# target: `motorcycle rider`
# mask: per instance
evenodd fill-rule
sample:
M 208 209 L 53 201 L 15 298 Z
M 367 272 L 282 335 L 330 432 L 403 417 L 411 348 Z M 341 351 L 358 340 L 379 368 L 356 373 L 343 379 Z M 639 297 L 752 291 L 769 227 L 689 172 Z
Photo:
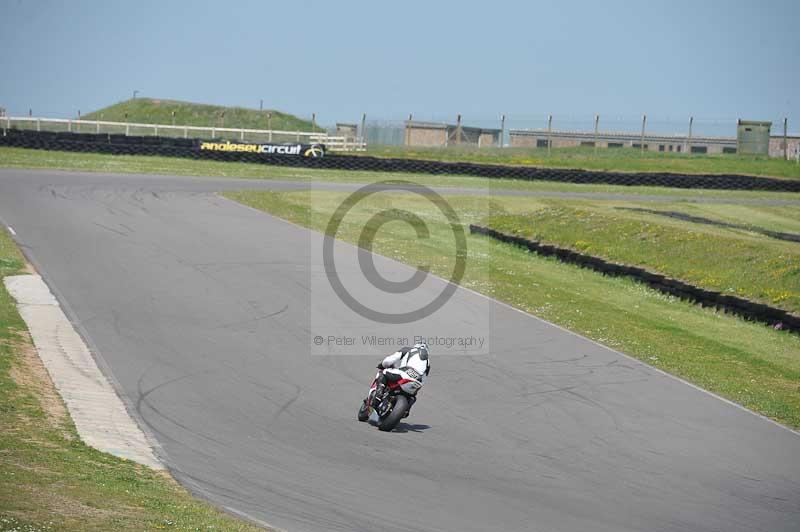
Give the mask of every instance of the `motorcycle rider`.
M 385 388 L 388 383 L 397 382 L 402 376 L 399 370 L 406 368 L 411 368 L 417 372 L 420 376 L 422 382 L 430 374 L 430 365 L 428 345 L 424 342 L 420 342 L 411 347 L 404 347 L 386 357 L 378 364 L 377 368 L 382 370 L 380 376 L 378 377 L 377 390 L 373 399 L 373 408 L 377 408 L 380 403 Z

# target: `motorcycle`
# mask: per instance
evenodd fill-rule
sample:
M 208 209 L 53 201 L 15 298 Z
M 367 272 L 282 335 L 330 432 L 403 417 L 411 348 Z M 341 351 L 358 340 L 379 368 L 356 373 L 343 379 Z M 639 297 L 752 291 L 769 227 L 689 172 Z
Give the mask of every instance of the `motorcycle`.
M 389 380 L 383 390 L 378 390 L 378 383 L 383 371 L 379 370 L 370 387 L 369 393 L 362 403 L 357 416 L 359 421 L 366 422 L 374 412 L 377 417 L 378 430 L 390 432 L 399 424 L 400 420 L 407 416 L 412 405 L 416 402 L 417 394 L 422 386 L 422 376 L 414 369 L 410 367 L 405 367 L 397 370 L 401 375 L 393 382 Z M 376 394 L 380 394 L 377 407 L 373 408 Z

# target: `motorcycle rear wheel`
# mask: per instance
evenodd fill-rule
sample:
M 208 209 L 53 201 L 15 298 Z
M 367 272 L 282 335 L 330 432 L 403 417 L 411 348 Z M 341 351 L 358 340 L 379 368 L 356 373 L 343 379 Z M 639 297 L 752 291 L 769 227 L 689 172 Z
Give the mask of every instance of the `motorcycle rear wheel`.
M 409 408 L 409 401 L 404 395 L 397 395 L 394 406 L 391 412 L 384 418 L 380 422 L 378 426 L 379 430 L 388 432 L 394 430 Z

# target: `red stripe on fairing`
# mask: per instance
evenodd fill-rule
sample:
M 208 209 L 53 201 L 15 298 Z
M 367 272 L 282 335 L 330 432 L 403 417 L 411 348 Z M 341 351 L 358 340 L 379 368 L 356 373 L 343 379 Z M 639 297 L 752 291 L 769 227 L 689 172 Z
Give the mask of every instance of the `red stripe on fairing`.
M 411 382 L 415 382 L 414 381 L 413 379 L 408 379 L 402 378 L 397 381 L 393 383 L 389 383 L 388 385 L 390 389 L 394 389 L 399 387 L 403 384 Z
M 407 379 L 403 378 L 398 381 L 398 385 L 401 385 L 410 382 L 414 382 L 414 380 L 412 379 Z

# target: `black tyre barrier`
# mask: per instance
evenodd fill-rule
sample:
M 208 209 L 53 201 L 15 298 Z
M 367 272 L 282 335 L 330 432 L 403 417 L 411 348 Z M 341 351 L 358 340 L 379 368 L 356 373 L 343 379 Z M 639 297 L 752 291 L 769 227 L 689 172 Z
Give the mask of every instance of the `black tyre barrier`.
M 637 267 L 612 263 L 598 257 L 581 253 L 517 236 L 505 234 L 487 227 L 470 224 L 470 232 L 491 237 L 499 241 L 512 244 L 543 256 L 555 256 L 562 262 L 574 264 L 608 275 L 629 277 L 663 293 L 696 303 L 704 307 L 711 307 L 751 320 L 767 324 L 776 328 L 800 333 L 800 317 L 779 308 L 714 291 L 708 290 Z
M 615 207 L 616 209 L 636 212 L 640 212 L 662 216 L 690 222 L 727 228 L 743 230 L 760 234 L 776 239 L 800 243 L 800 234 L 787 233 L 774 231 L 759 227 L 750 225 L 729 223 L 679 212 L 677 211 L 663 211 L 651 209 L 630 207 Z
M 67 133 L 56 133 L 9 129 L 0 136 L 0 145 L 37 149 L 137 155 L 154 155 L 226 161 L 240 161 L 283 166 L 398 173 L 416 173 L 438 175 L 463 175 L 533 181 L 549 181 L 580 184 L 604 184 L 628 186 L 650 186 L 691 189 L 753 190 L 788 192 L 800 192 L 800 180 L 787 180 L 741 175 L 695 175 L 664 173 L 627 173 L 564 169 L 444 162 L 424 160 L 379 158 L 368 156 L 334 155 L 318 158 L 257 154 L 242 152 L 216 152 L 199 150 L 200 139 L 186 139 L 166 137 L 146 137 L 111 134 Z

